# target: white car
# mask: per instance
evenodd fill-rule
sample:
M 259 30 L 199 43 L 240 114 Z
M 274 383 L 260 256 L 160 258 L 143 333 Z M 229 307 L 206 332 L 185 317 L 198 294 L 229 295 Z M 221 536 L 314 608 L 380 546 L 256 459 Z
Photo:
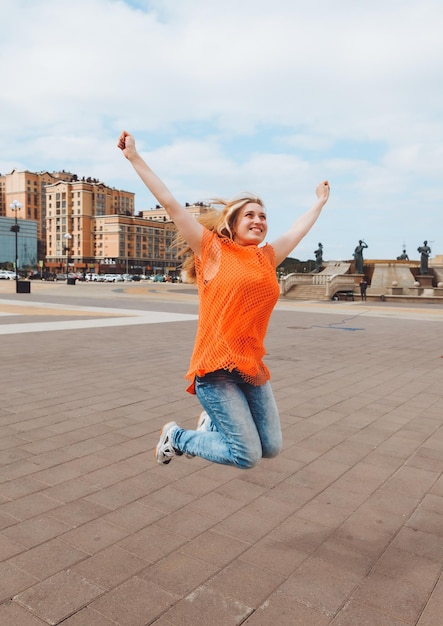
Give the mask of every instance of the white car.
M 0 279 L 6 279 L 15 280 L 16 277 L 16 273 L 12 271 L 6 270 L 0 270 Z
M 105 282 L 122 282 L 123 280 L 122 276 L 119 274 L 105 274 L 104 276 Z

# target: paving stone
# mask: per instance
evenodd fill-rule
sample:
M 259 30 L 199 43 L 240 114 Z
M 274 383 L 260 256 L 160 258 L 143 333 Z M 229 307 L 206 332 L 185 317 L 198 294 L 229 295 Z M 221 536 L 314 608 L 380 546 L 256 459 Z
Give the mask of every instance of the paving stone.
M 183 546 L 187 541 L 186 537 L 176 532 L 172 532 L 159 526 L 153 524 L 133 534 L 118 542 L 118 546 L 129 552 L 135 554 L 149 563 L 155 562 Z
M 377 573 L 373 573 L 366 578 L 358 589 L 353 595 L 353 599 L 357 602 L 368 605 L 393 616 L 394 618 L 415 624 L 418 620 L 429 598 L 432 588 L 428 590 L 400 578 L 393 578 Z
M 1 505 L 1 512 L 15 517 L 21 520 L 25 520 L 37 514 L 44 513 L 59 506 L 59 502 L 41 493 L 37 493 L 33 494 L 30 494 Z
M 94 610 L 89 608 L 86 608 L 79 611 L 70 617 L 63 621 L 63 626 L 115 626 L 116 622 L 107 618 L 103 615 Z
M 133 577 L 124 583 L 91 603 L 90 607 L 121 626 L 143 626 L 152 622 L 154 618 L 160 615 L 178 600 L 178 596 L 162 589 L 157 585 L 149 581 L 143 580 L 137 577 Z
M 244 623 L 246 626 L 268 626 L 271 624 L 278 624 L 281 626 L 325 626 L 330 623 L 330 619 L 328 615 L 320 612 L 313 607 L 309 607 L 299 602 L 294 598 L 285 595 L 279 591 L 270 596 L 270 598 L 260 607 L 256 609 Z
M 334 530 L 329 527 L 319 523 L 306 520 L 300 517 L 296 514 L 288 518 L 281 524 L 269 533 L 270 537 L 286 543 L 289 549 L 295 548 L 306 553 L 312 553 L 325 541 L 330 537 Z
M 68 569 L 44 580 L 15 596 L 14 600 L 51 625 L 55 625 L 88 604 L 95 598 L 103 594 L 104 590 L 90 582 L 74 572 Z
M 218 566 L 214 565 L 178 551 L 175 551 L 147 568 L 139 574 L 139 577 L 154 582 L 168 591 L 184 596 L 201 585 L 218 571 Z
M 235 600 L 215 591 L 204 585 L 203 585 L 196 590 L 177 603 L 165 614 L 165 618 L 169 620 L 174 624 L 180 624 L 183 626 L 206 626 L 210 624 L 213 626 L 236 626 L 243 623 L 245 618 L 252 612 L 251 608 Z
M 336 618 L 329 622 L 332 626 L 403 626 L 416 622 L 406 622 L 397 618 L 383 610 L 378 610 L 372 607 L 351 600 L 343 609 Z M 437 622 L 432 625 L 437 626 Z
M 27 609 L 22 607 L 15 602 L 8 600 L 0 605 L 0 623 L 6 626 L 42 626 L 44 623 L 37 617 L 30 613 Z
M 42 516 L 38 515 L 27 520 L 5 528 L 2 532 L 3 535 L 24 546 L 30 548 L 57 537 L 70 530 L 71 526 L 64 523 L 49 516 Z
M 64 523 L 72 528 L 76 528 L 89 521 L 102 517 L 109 512 L 110 509 L 104 506 L 95 503 L 85 498 L 79 498 L 55 509 L 50 512 L 50 517 Z
M 25 547 L 16 542 L 1 534 L 0 535 L 0 562 L 4 561 L 17 554 L 24 551 Z
M 443 544 L 439 535 L 432 534 L 405 527 L 401 529 L 397 535 L 393 540 L 391 545 L 404 550 L 441 563 L 443 562 Z
M 37 579 L 24 571 L 7 562 L 2 562 L 0 565 L 0 603 L 10 599 L 18 593 L 36 583 Z
M 441 621 L 441 617 L 443 614 L 443 583 L 441 578 L 432 592 L 427 604 L 417 623 L 417 626 L 436 626 Z
M 91 556 L 86 556 L 76 564 L 71 566 L 71 570 L 79 574 L 86 579 L 107 590 L 114 588 L 135 574 L 142 571 L 147 567 L 148 563 L 139 557 L 124 550 L 114 545 L 112 545 Z
M 215 565 L 221 567 L 229 563 L 236 557 L 245 552 L 249 544 L 216 532 L 211 529 L 199 535 L 199 537 L 185 544 L 180 550 L 185 553 Z
M 420 588 L 424 588 L 425 591 L 431 592 L 434 588 L 440 575 L 442 568 L 440 564 L 436 562 L 400 549 L 390 546 L 381 557 L 375 565 L 372 571 L 375 573 L 380 573 L 393 579 L 405 580 Z
M 56 538 L 46 542 L 34 548 L 29 549 L 14 557 L 9 560 L 9 564 L 13 565 L 28 573 L 41 581 L 62 570 L 72 566 L 76 563 L 82 561 L 87 558 L 87 554 Z
M 119 541 L 128 534 L 124 531 L 103 519 L 99 518 L 85 523 L 77 528 L 64 533 L 63 540 L 89 554 L 93 554 L 106 547 Z
M 287 579 L 279 588 L 280 592 L 295 599 L 309 607 L 314 608 L 332 618 L 345 603 L 359 581 L 358 575 L 353 571 L 339 566 L 316 556 L 309 556 Z
M 258 567 L 243 560 L 239 559 L 222 570 L 209 580 L 205 585 L 206 589 L 227 598 L 233 599 L 249 607 L 256 608 L 273 592 L 284 582 L 285 578 L 282 574 L 269 570 L 264 567 Z
M 287 576 L 293 572 L 308 556 L 306 553 L 292 547 L 288 547 L 287 543 L 275 540 L 269 537 L 266 537 L 255 543 L 240 556 L 238 560 L 247 562 Z

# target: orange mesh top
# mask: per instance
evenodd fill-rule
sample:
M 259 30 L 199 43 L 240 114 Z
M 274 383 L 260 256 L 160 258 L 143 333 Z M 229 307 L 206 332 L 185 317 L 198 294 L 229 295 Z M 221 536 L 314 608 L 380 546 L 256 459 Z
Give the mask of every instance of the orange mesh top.
M 268 244 L 262 247 L 252 245 L 242 246 L 225 237 L 220 237 L 214 232 L 204 229 L 201 244 L 200 257 L 195 257 L 196 271 L 200 300 L 199 322 L 194 349 L 186 378 L 192 383 L 187 391 L 194 393 L 194 378 L 221 369 L 238 370 L 246 382 L 256 385 L 262 384 L 270 378 L 269 371 L 262 361 L 265 352 L 264 340 L 270 316 L 280 294 L 275 268 L 273 247 Z

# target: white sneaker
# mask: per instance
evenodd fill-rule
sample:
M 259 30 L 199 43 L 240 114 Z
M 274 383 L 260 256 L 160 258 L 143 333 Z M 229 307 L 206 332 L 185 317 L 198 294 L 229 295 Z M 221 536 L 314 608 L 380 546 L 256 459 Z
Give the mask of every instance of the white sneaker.
M 173 457 L 182 454 L 173 448 L 171 441 L 171 434 L 178 426 L 175 421 L 171 421 L 164 425 L 161 431 L 160 438 L 155 450 L 156 461 L 160 464 L 169 464 Z
M 196 431 L 201 432 L 205 432 L 210 430 L 209 426 L 210 424 L 210 420 L 209 416 L 206 411 L 203 411 L 200 415 L 198 421 Z M 190 453 L 184 453 L 186 457 L 187 458 L 191 459 L 195 458 L 195 455 Z
M 197 429 L 195 430 L 202 432 L 209 431 L 210 429 L 210 425 L 211 421 L 209 416 L 206 411 L 204 411 L 200 414 L 199 419 L 197 425 Z

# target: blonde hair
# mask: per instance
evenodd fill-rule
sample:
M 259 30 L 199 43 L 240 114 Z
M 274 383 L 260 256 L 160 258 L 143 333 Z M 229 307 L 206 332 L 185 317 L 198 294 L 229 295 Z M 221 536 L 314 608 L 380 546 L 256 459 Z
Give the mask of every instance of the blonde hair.
M 197 218 L 198 222 L 212 232 L 216 232 L 219 237 L 225 237 L 233 240 L 234 236 L 234 227 L 238 214 L 239 210 L 249 203 L 256 203 L 264 208 L 264 204 L 262 200 L 254 194 L 247 192 L 242 192 L 235 195 L 228 200 L 216 198 L 211 201 L 211 209 Z M 186 282 L 196 283 L 195 257 L 193 252 L 179 233 L 176 238 L 176 245 L 179 246 L 179 253 L 187 256 L 182 266 L 183 271 L 186 272 Z

